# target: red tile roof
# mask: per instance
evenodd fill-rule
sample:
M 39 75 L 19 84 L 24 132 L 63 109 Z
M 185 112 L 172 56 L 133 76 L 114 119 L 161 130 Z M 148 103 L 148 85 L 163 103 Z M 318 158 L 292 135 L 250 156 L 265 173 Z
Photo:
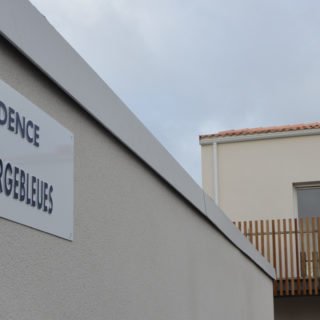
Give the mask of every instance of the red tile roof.
M 315 123 L 303 124 L 298 124 L 279 126 L 268 127 L 250 128 L 234 130 L 221 131 L 213 134 L 201 135 L 199 136 L 200 140 L 208 138 L 225 137 L 235 136 L 248 135 L 262 134 L 269 133 L 285 132 L 292 131 L 306 130 L 315 129 L 320 129 L 320 122 L 313 122 Z

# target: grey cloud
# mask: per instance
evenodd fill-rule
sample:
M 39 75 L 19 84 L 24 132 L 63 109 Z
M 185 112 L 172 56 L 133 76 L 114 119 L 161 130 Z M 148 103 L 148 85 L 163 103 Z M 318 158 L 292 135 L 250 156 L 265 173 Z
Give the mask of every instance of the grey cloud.
M 320 3 L 314 0 L 309 1 L 287 0 L 280 1 L 232 0 L 186 0 L 182 1 L 130 0 L 97 1 L 81 0 L 79 6 L 93 5 L 93 9 L 87 12 L 88 18 L 87 24 L 82 22 L 85 17 L 85 10 L 77 8 L 72 0 L 66 9 L 63 1 L 56 5 L 56 1 L 32 0 L 105 80 L 198 182 L 200 181 L 200 150 L 198 144 L 198 134 L 234 128 L 315 121 L 320 119 L 320 95 L 318 89 L 320 77 L 319 53 Z M 76 17 L 71 17 L 72 8 Z

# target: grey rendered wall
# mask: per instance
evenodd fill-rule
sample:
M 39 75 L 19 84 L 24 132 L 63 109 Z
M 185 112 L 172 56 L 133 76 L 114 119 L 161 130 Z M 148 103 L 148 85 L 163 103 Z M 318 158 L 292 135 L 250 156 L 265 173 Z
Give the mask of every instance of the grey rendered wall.
M 75 240 L 71 242 L 4 220 L 0 220 L 0 277 L 1 281 L 0 300 L 0 319 L 38 320 L 51 319 L 163 319 L 200 320 L 213 319 L 254 319 L 269 320 L 273 319 L 272 281 L 165 183 L 67 97 L 2 39 L 0 43 L 0 78 L 6 82 L 73 132 L 75 136 Z
M 283 298 L 275 299 L 275 320 L 318 320 L 320 316 L 320 297 L 300 297 L 294 298 Z

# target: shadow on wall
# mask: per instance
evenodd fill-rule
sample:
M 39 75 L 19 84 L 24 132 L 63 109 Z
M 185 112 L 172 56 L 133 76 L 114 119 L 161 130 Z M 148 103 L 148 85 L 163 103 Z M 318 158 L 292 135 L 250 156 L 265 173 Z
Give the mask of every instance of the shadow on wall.
M 315 297 L 300 297 L 292 298 L 294 297 L 282 298 L 275 298 L 275 320 L 316 320 L 320 318 L 320 296 Z

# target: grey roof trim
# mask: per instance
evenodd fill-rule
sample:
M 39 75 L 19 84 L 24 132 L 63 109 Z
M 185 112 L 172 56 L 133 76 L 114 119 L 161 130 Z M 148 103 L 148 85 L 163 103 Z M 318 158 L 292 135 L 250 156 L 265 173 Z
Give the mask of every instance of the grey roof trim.
M 2 0 L 0 14 L 0 33 L 6 38 L 67 94 L 72 98 L 104 127 L 111 132 L 133 152 L 164 179 L 190 203 L 204 215 L 237 247 L 264 271 L 271 278 L 275 277 L 274 269 L 254 248 L 242 235 L 224 214 L 217 208 L 212 199 L 205 195 L 204 191 L 200 188 L 167 151 L 123 103 L 89 66 L 47 21 L 33 6 L 28 0 Z
M 298 137 L 317 135 L 320 135 L 320 129 L 303 129 L 305 130 L 300 130 L 280 132 L 261 133 L 257 134 L 240 135 L 234 136 L 217 137 L 205 138 L 200 140 L 200 145 L 206 145 L 216 143 L 229 143 L 249 141 L 253 141 L 271 139 L 283 138 Z

